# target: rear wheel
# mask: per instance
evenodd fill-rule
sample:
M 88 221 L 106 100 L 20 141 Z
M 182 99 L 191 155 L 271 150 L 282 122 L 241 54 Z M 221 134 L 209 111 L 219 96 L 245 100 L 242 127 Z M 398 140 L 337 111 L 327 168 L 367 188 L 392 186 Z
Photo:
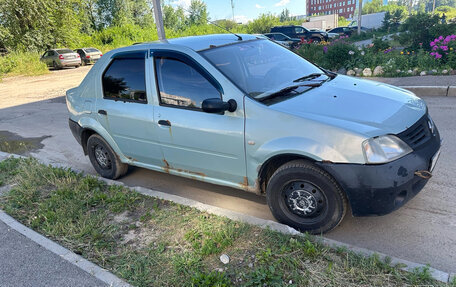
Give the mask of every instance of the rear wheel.
M 347 207 L 347 200 L 343 192 L 337 183 L 329 174 L 308 161 L 299 160 L 287 163 L 283 165 L 273 174 L 268 183 L 267 188 L 267 201 L 271 211 L 277 220 L 301 231 L 316 234 L 327 232 L 339 225 L 345 215 Z
M 111 179 L 116 179 L 122 176 L 127 173 L 128 168 L 128 164 L 122 163 L 118 157 L 109 145 L 101 136 L 97 134 L 92 134 L 89 138 L 87 142 L 87 149 L 90 161 L 97 172 L 99 174 L 103 177 Z
M 311 38 L 313 44 L 314 43 L 320 43 L 321 41 L 321 39 L 317 37 L 313 37 L 315 38 Z

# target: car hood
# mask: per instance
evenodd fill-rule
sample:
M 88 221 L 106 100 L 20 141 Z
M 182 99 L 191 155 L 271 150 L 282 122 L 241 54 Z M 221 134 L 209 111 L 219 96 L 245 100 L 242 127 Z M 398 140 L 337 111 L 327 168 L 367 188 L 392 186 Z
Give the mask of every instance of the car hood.
M 338 74 L 336 78 L 293 98 L 271 105 L 272 109 L 296 116 L 325 123 L 345 129 L 370 137 L 385 134 L 398 134 L 412 125 L 426 113 L 427 108 L 423 100 L 406 90 L 394 86 L 372 81 L 358 79 Z

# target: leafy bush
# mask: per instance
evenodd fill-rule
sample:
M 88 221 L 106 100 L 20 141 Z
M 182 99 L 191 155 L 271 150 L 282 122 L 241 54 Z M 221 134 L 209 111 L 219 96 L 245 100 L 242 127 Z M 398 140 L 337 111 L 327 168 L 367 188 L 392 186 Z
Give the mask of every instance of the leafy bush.
M 47 66 L 43 63 L 39 61 L 40 57 L 40 54 L 33 52 L 12 52 L 0 58 L 0 78 L 6 74 L 13 75 L 35 75 L 44 74 L 48 72 Z
M 351 66 L 353 61 L 356 59 L 357 49 L 354 45 L 346 41 L 346 37 L 342 37 L 330 43 L 323 42 L 318 44 L 304 44 L 298 49 L 297 53 L 309 61 L 316 64 L 328 69 L 335 70 L 344 67 Z
M 429 51 L 432 47 L 428 44 L 438 35 L 450 35 L 456 33 L 456 24 L 441 24 L 439 15 L 433 15 L 425 13 L 418 13 L 417 15 L 409 16 L 401 27 L 402 32 L 398 37 L 400 44 L 407 46 L 411 50 L 416 50 L 422 47 L 424 49 Z

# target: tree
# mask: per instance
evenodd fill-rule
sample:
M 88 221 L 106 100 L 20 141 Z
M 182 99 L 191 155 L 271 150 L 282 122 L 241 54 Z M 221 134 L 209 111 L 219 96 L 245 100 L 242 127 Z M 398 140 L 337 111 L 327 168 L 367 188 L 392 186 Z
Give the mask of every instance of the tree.
M 258 33 L 259 34 L 268 33 L 272 27 L 276 26 L 281 25 L 280 19 L 278 17 L 271 14 L 261 14 L 258 18 L 254 20 L 247 25 L 247 29 L 248 33 L 254 34 Z
M 292 21 L 296 18 L 291 16 L 290 15 L 290 11 L 286 8 L 284 9 L 283 9 L 279 17 L 280 21 L 281 22 Z
M 80 29 L 81 23 L 73 9 L 81 3 L 76 0 L 2 0 L 0 4 L 1 17 L 0 24 L 0 32 L 7 37 L 1 40 L 3 45 L 9 48 L 20 50 L 42 50 L 52 46 L 72 44 L 76 41 Z
M 164 25 L 166 28 L 175 30 L 175 31 L 183 29 L 185 27 L 187 20 L 185 16 L 184 11 L 182 7 L 179 7 L 175 9 L 170 5 L 164 5 L 163 8 L 163 17 Z
M 153 7 L 146 1 L 148 0 L 129 0 L 130 2 L 130 6 L 131 16 L 135 24 L 140 25 L 138 26 L 145 27 L 150 26 L 154 24 L 153 12 L 151 7 Z
M 192 0 L 190 4 L 188 20 L 190 25 L 202 25 L 207 24 L 208 18 L 207 6 L 206 5 L 202 0 Z
M 370 2 L 366 2 L 368 3 L 363 4 L 362 13 L 364 14 L 368 14 L 380 12 L 384 11 L 382 9 L 383 4 L 382 0 L 373 0 Z

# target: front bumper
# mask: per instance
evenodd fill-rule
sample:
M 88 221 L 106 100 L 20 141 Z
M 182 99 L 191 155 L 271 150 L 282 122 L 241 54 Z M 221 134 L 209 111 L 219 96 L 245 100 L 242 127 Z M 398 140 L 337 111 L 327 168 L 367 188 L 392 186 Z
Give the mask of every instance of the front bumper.
M 435 132 L 429 140 L 418 149 L 407 155 L 390 163 L 374 165 L 352 164 L 341 164 L 320 162 L 318 165 L 332 175 L 346 193 L 354 216 L 385 215 L 401 207 L 421 191 L 428 180 L 415 175 L 415 171 L 430 170 L 432 157 L 439 151 L 441 144 L 440 137 L 436 127 Z

